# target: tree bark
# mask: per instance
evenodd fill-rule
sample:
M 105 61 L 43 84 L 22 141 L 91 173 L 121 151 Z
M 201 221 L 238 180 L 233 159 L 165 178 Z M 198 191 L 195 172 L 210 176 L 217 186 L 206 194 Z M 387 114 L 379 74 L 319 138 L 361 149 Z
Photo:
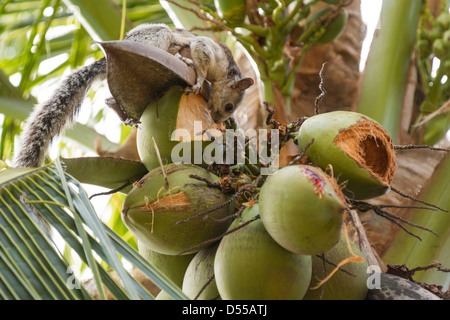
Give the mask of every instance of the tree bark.
M 362 43 L 364 39 L 365 31 L 361 16 L 360 4 L 360 0 L 354 0 L 350 5 L 346 7 L 349 13 L 349 18 L 346 26 L 341 35 L 332 42 L 328 44 L 310 48 L 303 61 L 296 75 L 296 79 L 295 86 L 291 101 L 292 115 L 295 118 L 302 116 L 310 116 L 314 115 L 314 105 L 316 97 L 320 95 L 321 92 L 319 88 L 320 80 L 319 73 L 322 67 L 323 63 L 327 62 L 323 72 L 324 80 L 324 87 L 326 91 L 325 97 L 320 101 L 319 112 L 322 113 L 337 110 L 356 110 L 355 103 L 358 93 L 360 74 L 359 66 Z

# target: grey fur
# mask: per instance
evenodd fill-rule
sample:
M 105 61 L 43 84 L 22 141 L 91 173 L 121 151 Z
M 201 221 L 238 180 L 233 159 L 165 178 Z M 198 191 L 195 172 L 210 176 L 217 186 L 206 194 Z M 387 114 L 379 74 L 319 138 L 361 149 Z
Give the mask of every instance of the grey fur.
M 198 93 L 205 79 L 210 82 L 212 88 L 208 104 L 213 119 L 217 122 L 223 122 L 231 116 L 243 98 L 244 90 L 254 83 L 250 78 L 241 79 L 241 74 L 228 47 L 217 43 L 210 38 L 198 36 L 183 29 L 172 30 L 163 24 L 142 24 L 131 30 L 124 40 L 140 42 L 155 46 L 175 55 L 185 47 L 190 47 L 192 63 L 197 74 L 197 81 L 195 85 L 185 90 L 189 93 Z M 106 59 L 102 58 L 90 65 L 79 68 L 64 80 L 51 98 L 43 104 L 37 106 L 30 116 L 24 129 L 22 144 L 15 161 L 16 167 L 37 167 L 42 165 L 49 145 L 54 137 L 60 134 L 71 123 L 78 112 L 88 90 L 95 81 L 106 79 Z
M 43 164 L 47 149 L 53 138 L 61 133 L 67 125 L 71 123 L 78 112 L 88 90 L 95 80 L 104 80 L 106 76 L 106 59 L 103 58 L 90 65 L 80 68 L 74 72 L 63 81 L 57 91 L 48 101 L 41 105 L 37 106 L 29 117 L 25 126 L 21 146 L 15 162 L 17 167 L 37 167 Z

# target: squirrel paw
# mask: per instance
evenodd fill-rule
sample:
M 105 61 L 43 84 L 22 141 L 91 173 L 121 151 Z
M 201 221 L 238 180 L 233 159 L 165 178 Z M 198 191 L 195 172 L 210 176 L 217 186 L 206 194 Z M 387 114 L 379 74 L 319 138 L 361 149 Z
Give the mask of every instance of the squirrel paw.
M 184 90 L 187 95 L 194 94 L 199 94 L 201 89 L 202 85 L 198 83 L 196 83 L 196 84 L 190 87 L 189 86 L 184 89 L 186 90 Z
M 186 63 L 186 65 L 192 68 L 194 68 L 194 65 L 193 60 L 190 59 L 185 57 L 178 53 L 176 53 L 175 56 L 185 63 Z

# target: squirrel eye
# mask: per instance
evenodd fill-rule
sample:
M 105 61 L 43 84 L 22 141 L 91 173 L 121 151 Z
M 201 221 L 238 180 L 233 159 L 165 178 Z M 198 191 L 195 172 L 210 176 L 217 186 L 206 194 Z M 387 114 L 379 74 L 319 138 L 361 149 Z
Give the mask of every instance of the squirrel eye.
M 225 111 L 228 112 L 232 112 L 234 108 L 232 104 L 230 103 L 225 106 Z

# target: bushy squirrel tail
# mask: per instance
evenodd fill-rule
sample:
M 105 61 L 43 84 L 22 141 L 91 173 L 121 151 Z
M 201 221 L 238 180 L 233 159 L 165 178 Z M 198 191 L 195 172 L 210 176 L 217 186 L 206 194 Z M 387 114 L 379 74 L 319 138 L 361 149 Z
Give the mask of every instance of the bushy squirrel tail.
M 44 103 L 37 106 L 31 114 L 28 119 L 23 132 L 21 146 L 15 160 L 15 166 L 20 167 L 40 167 L 43 163 L 49 146 L 53 138 L 61 133 L 66 127 L 72 123 L 79 110 L 88 90 L 95 81 L 106 79 L 106 58 L 102 58 L 90 65 L 79 68 L 66 78 L 62 82 L 50 99 Z

